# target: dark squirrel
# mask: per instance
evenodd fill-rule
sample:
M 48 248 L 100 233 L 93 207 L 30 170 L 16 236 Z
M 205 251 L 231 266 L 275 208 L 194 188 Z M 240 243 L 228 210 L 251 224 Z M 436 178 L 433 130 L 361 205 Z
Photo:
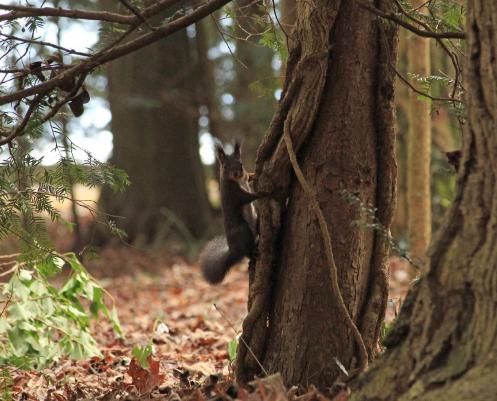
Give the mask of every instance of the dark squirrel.
M 250 258 L 255 247 L 257 234 L 255 209 L 250 203 L 263 195 L 251 192 L 248 182 L 248 177 L 241 160 L 241 147 L 239 142 L 235 140 L 233 154 L 227 155 L 221 143 L 217 142 L 215 146 L 215 153 L 220 166 L 220 175 L 219 179 L 220 187 L 221 205 L 224 223 L 225 235 L 217 237 L 207 243 L 199 257 L 199 262 L 204 278 L 211 284 L 218 284 L 222 281 L 231 267 L 239 262 L 245 257 Z

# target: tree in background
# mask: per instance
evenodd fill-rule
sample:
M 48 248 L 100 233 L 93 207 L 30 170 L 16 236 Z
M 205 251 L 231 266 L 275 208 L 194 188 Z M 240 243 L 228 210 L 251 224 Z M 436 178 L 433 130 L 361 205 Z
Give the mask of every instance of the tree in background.
M 377 24 L 372 16 L 354 2 L 297 2 L 297 21 L 292 37 L 282 100 L 258 151 L 256 166 L 256 190 L 271 191 L 277 200 L 263 200 L 260 205 L 260 237 L 257 258 L 251 262 L 250 276 L 249 312 L 245 320 L 237 358 L 237 375 L 242 382 L 261 372 L 281 372 L 285 383 L 306 385 L 310 382 L 323 387 L 331 385 L 340 373 L 339 363 L 347 369 L 363 369 L 376 354 L 378 337 L 385 310 L 388 288 L 386 274 L 387 245 L 379 231 L 365 230 L 360 226 L 371 224 L 368 207 L 377 208 L 377 218 L 387 231 L 390 226 L 395 195 L 393 72 L 387 62 L 396 58 L 396 28 Z M 380 7 L 388 11 L 388 2 L 380 2 Z
M 281 29 L 285 32 L 283 32 L 290 42 L 292 37 L 294 28 L 296 21 L 296 0 L 281 0 Z
M 269 24 L 270 15 L 268 10 L 269 4 L 262 1 L 238 0 L 233 5 L 234 21 L 235 25 L 233 31 L 236 35 L 235 68 L 235 78 L 231 86 L 234 99 L 234 107 L 233 130 L 230 134 L 235 137 L 244 138 L 244 150 L 251 156 L 250 160 L 246 160 L 247 167 L 252 171 L 255 158 L 256 150 L 274 112 L 276 102 L 274 96 L 279 83 L 272 66 L 274 52 L 269 46 L 268 38 L 277 34 Z
M 411 258 L 419 264 L 424 260 L 431 236 L 431 210 L 430 177 L 431 141 L 431 101 L 410 90 L 409 95 L 409 124 L 407 154 L 407 169 L 408 241 Z M 430 39 L 420 37 L 411 32 L 407 45 L 408 53 L 408 71 L 422 80 L 431 75 L 430 50 Z M 411 5 L 423 13 L 427 12 L 425 0 L 414 0 Z
M 110 162 L 126 171 L 133 184 L 124 193 L 117 195 L 104 191 L 100 204 L 107 213 L 125 218 L 119 223 L 131 240 L 140 238 L 146 242 L 153 240 L 163 228 L 174 226 L 181 235 L 187 235 L 186 239 L 199 238 L 206 233 L 210 225 L 210 211 L 206 190 L 204 175 L 198 151 L 198 113 L 196 68 L 195 47 L 188 37 L 186 30 L 182 30 L 166 41 L 161 41 L 110 64 L 108 70 L 110 107 L 112 112 L 113 152 Z

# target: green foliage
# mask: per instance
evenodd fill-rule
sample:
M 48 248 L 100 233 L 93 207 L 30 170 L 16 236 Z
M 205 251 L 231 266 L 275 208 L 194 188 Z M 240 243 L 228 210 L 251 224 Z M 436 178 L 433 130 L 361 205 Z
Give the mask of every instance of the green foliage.
M 78 359 L 100 354 L 97 344 L 89 332 L 90 324 L 90 315 L 95 319 L 101 313 L 112 321 L 116 333 L 123 335 L 120 326 L 114 306 L 110 311 L 104 302 L 105 291 L 89 274 L 73 253 L 59 254 L 53 252 L 37 262 L 20 262 L 15 265 L 15 273 L 7 283 L 3 285 L 3 298 L 6 305 L 0 325 L 0 364 L 7 364 L 25 368 L 30 367 L 41 368 L 65 355 Z M 64 265 L 71 271 L 60 287 L 56 287 L 48 279 L 60 273 Z M 87 300 L 88 307 L 84 308 L 82 300 Z
M 47 234 L 44 216 L 48 216 L 50 220 L 63 222 L 63 218 L 54 206 L 54 202 L 75 201 L 79 205 L 88 209 L 97 217 L 106 220 L 105 216 L 100 213 L 91 205 L 71 198 L 71 189 L 73 185 L 78 183 L 91 187 L 107 185 L 116 190 L 121 190 L 130 183 L 125 173 L 109 165 L 98 161 L 90 156 L 83 164 L 79 164 L 73 159 L 67 158 L 62 156 L 54 168 L 48 168 L 41 165 L 42 159 L 32 157 L 26 150 L 19 146 L 12 151 L 10 156 L 0 163 L 0 241 L 11 235 L 19 239 L 22 252 L 21 261 L 42 260 L 53 248 Z
M 234 363 L 236 359 L 238 344 L 238 338 L 233 338 L 228 344 L 228 356 L 231 363 Z
M 431 4 L 430 9 L 434 15 L 438 16 L 438 18 L 434 18 L 433 24 L 437 23 L 442 26 L 444 30 L 455 30 L 464 31 L 464 27 L 466 14 L 466 10 L 464 6 L 455 2 L 444 0 L 440 1 L 435 1 Z
M 253 92 L 260 98 L 270 99 L 274 99 L 274 95 L 276 90 L 279 86 L 280 82 L 279 78 L 275 77 L 270 79 L 260 80 L 255 81 L 249 84 L 249 89 Z
M 390 232 L 380 221 L 377 216 L 377 209 L 371 205 L 363 202 L 359 197 L 359 196 L 346 189 L 340 190 L 340 194 L 348 203 L 356 205 L 360 214 L 360 218 L 350 223 L 364 229 L 372 229 L 379 235 L 381 239 L 385 241 L 393 252 L 410 263 L 414 268 L 419 269 L 420 267 L 410 256 L 406 249 L 401 246 L 397 241 L 395 241 Z
M 395 324 L 395 320 L 392 321 L 388 323 L 384 321 L 381 323 L 380 332 L 380 344 L 384 345 L 383 344 L 384 340 L 385 340 L 393 328 Z
M 283 63 L 287 61 L 288 55 L 288 50 L 284 35 L 280 30 L 276 30 L 273 26 L 272 29 L 268 30 L 262 34 L 258 43 L 273 50 L 278 53 Z
M 429 25 L 432 30 L 441 32 L 448 31 L 464 31 L 464 24 L 466 11 L 465 7 L 452 1 L 442 0 L 436 0 L 428 2 L 427 7 L 430 13 L 426 14 L 419 12 L 419 7 L 414 8 L 409 0 L 400 0 L 399 2 L 407 13 L 414 18 L 424 22 Z M 399 17 L 404 18 L 406 22 L 413 23 L 410 19 L 399 13 Z
M 17 138 L 1 147 L 2 155 L 0 163 L 0 241 L 8 238 L 17 240 L 19 254 L 14 259 L 6 255 L 0 256 L 1 276 L 11 275 L 9 282 L 0 284 L 0 363 L 29 368 L 41 368 L 65 355 L 77 358 L 100 354 L 97 345 L 89 330 L 91 319 L 103 315 L 111 321 L 117 334 L 122 335 L 115 308 L 108 308 L 104 301 L 109 299 L 105 291 L 89 274 L 81 264 L 74 253 L 60 254 L 54 248 L 47 231 L 47 221 L 58 222 L 71 229 L 72 224 L 64 219 L 56 207 L 55 202 L 73 202 L 89 211 L 97 221 L 108 225 L 111 231 L 119 232 L 105 214 L 97 210 L 94 204 L 72 199 L 72 189 L 76 183 L 91 187 L 107 185 L 118 191 L 130 184 L 124 172 L 97 160 L 87 151 L 85 161 L 80 163 L 75 160 L 72 152 L 76 145 L 72 143 L 57 117 L 65 115 L 62 111 L 49 119 L 50 106 L 60 94 L 55 90 L 38 103 L 33 103 L 30 97 L 0 108 L 0 128 L 3 137 L 15 132 L 19 126 L 24 127 Z M 43 59 L 43 49 L 9 40 L 0 40 L 0 46 L 6 56 L 10 53 L 17 55 L 5 61 L 13 63 L 12 68 L 26 68 L 29 62 Z M 20 36 L 38 37 L 40 28 L 45 28 L 45 18 L 34 16 L 4 23 L 4 32 Z M 33 157 L 30 146 L 36 141 L 49 135 L 59 158 L 55 166 L 47 167 L 42 164 L 42 158 Z M 0 93 L 8 93 L 20 88 L 26 89 L 39 83 L 40 78 L 34 75 L 24 75 L 1 81 Z M 27 121 L 23 122 L 28 108 L 31 112 Z M 61 274 L 64 268 L 70 274 Z
M 153 346 L 152 341 L 148 341 L 150 342 L 144 347 L 135 346 L 132 350 L 132 354 L 138 361 L 141 367 L 145 369 L 149 369 L 150 365 L 149 362 L 149 357 L 152 355 L 153 351 Z
M 1 368 L 0 371 L 0 399 L 4 400 L 5 401 L 11 401 L 12 399 L 12 390 L 11 390 L 14 383 L 9 371 L 5 368 Z
M 90 316 L 97 317 L 101 313 L 111 321 L 117 334 L 122 335 L 115 308 L 109 309 L 104 302 L 105 290 L 92 278 L 73 253 L 62 255 L 55 252 L 47 232 L 46 218 L 66 223 L 54 205 L 54 201 L 73 201 L 87 208 L 98 218 L 102 215 L 90 205 L 71 199 L 71 188 L 76 182 L 88 186 L 109 185 L 118 191 L 128 184 L 126 175 L 106 164 L 101 163 L 90 157 L 82 164 L 77 164 L 74 159 L 64 157 L 52 168 L 41 166 L 41 160 L 33 157 L 19 144 L 0 165 L 0 240 L 12 236 L 19 240 L 20 253 L 12 269 L 15 273 L 8 283 L 2 285 L 3 302 L 6 306 L 0 325 L 0 362 L 21 367 L 41 368 L 65 355 L 76 358 L 100 354 L 97 345 L 89 332 Z M 59 289 L 48 280 L 61 273 L 64 265 L 72 272 Z M 86 309 L 83 305 L 85 301 L 90 304 Z

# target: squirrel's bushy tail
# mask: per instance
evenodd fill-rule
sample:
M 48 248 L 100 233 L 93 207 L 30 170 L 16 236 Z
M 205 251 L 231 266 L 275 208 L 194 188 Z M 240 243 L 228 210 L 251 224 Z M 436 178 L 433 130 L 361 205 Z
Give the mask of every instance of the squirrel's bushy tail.
M 204 278 L 211 284 L 217 284 L 221 282 L 231 267 L 242 259 L 244 255 L 234 255 L 230 250 L 225 236 L 219 236 L 208 242 L 200 254 L 199 258 L 199 262 Z

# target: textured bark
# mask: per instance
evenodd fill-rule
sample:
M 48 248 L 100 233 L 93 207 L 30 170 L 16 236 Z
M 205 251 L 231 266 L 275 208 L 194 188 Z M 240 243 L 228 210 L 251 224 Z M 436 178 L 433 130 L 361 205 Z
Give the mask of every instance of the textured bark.
M 379 330 L 386 306 L 387 286 L 385 267 L 386 247 L 381 233 L 360 227 L 365 223 L 358 204 L 349 204 L 345 198 L 351 194 L 378 209 L 377 216 L 387 231 L 390 225 L 395 194 L 395 176 L 393 116 L 393 74 L 389 66 L 390 59 L 395 60 L 396 27 L 383 27 L 353 2 L 329 2 L 318 0 L 311 2 L 297 2 L 297 21 L 291 46 L 283 95 L 279 108 L 259 149 L 256 167 L 258 190 L 271 190 L 279 201 L 265 200 L 260 203 L 260 237 L 257 258 L 253 260 L 250 269 L 249 313 L 243 324 L 243 340 L 240 344 L 237 362 L 237 377 L 242 383 L 260 372 L 261 368 L 252 353 L 268 372 L 280 372 L 287 384 L 315 384 L 322 387 L 331 385 L 339 373 L 335 357 L 348 368 L 354 367 L 356 347 L 352 335 L 339 314 L 336 295 L 332 293 L 329 270 L 324 251 L 322 236 L 308 199 L 293 175 L 282 135 L 284 127 L 289 130 L 305 177 L 313 188 L 330 230 L 341 290 L 350 314 L 360 330 L 371 359 L 375 354 Z M 244 342 L 249 345 L 251 352 L 244 346 Z
M 497 393 L 496 373 L 497 369 L 497 244 L 497 139 L 495 135 L 497 116 L 497 90 L 495 83 L 497 68 L 494 56 L 497 52 L 495 25 L 497 18 L 497 4 L 492 0 L 470 0 L 468 4 L 467 25 L 468 43 L 465 79 L 468 121 L 464 134 L 463 158 L 457 179 L 457 192 L 452 206 L 434 240 L 429 262 L 429 269 L 410 293 L 392 333 L 387 339 L 388 352 L 361 378 L 359 387 L 353 393 L 352 400 L 399 401 L 414 400 L 418 401 L 493 400 Z
M 211 217 L 198 150 L 198 136 L 196 95 L 195 66 L 192 47 L 184 30 L 166 39 L 110 64 L 108 70 L 110 108 L 113 116 L 111 126 L 114 137 L 111 163 L 123 169 L 129 174 L 132 185 L 122 194 L 104 193 L 101 203 L 106 212 L 125 217 L 121 224 L 132 240 L 138 237 L 146 241 L 153 240 L 161 226 L 167 221 L 179 222 L 195 237 L 199 237 L 206 232 Z
M 420 99 L 417 93 L 410 91 L 409 96 L 409 120 L 407 173 L 408 183 L 408 240 L 411 257 L 421 265 L 425 259 L 426 253 L 431 237 L 431 210 L 430 177 L 431 139 L 431 103 L 426 99 Z M 411 34 L 408 40 L 408 71 L 421 77 L 431 76 L 430 49 L 430 40 Z M 426 4 L 425 0 L 413 0 L 412 6 L 418 8 Z M 421 13 L 426 12 L 426 6 L 419 9 Z

